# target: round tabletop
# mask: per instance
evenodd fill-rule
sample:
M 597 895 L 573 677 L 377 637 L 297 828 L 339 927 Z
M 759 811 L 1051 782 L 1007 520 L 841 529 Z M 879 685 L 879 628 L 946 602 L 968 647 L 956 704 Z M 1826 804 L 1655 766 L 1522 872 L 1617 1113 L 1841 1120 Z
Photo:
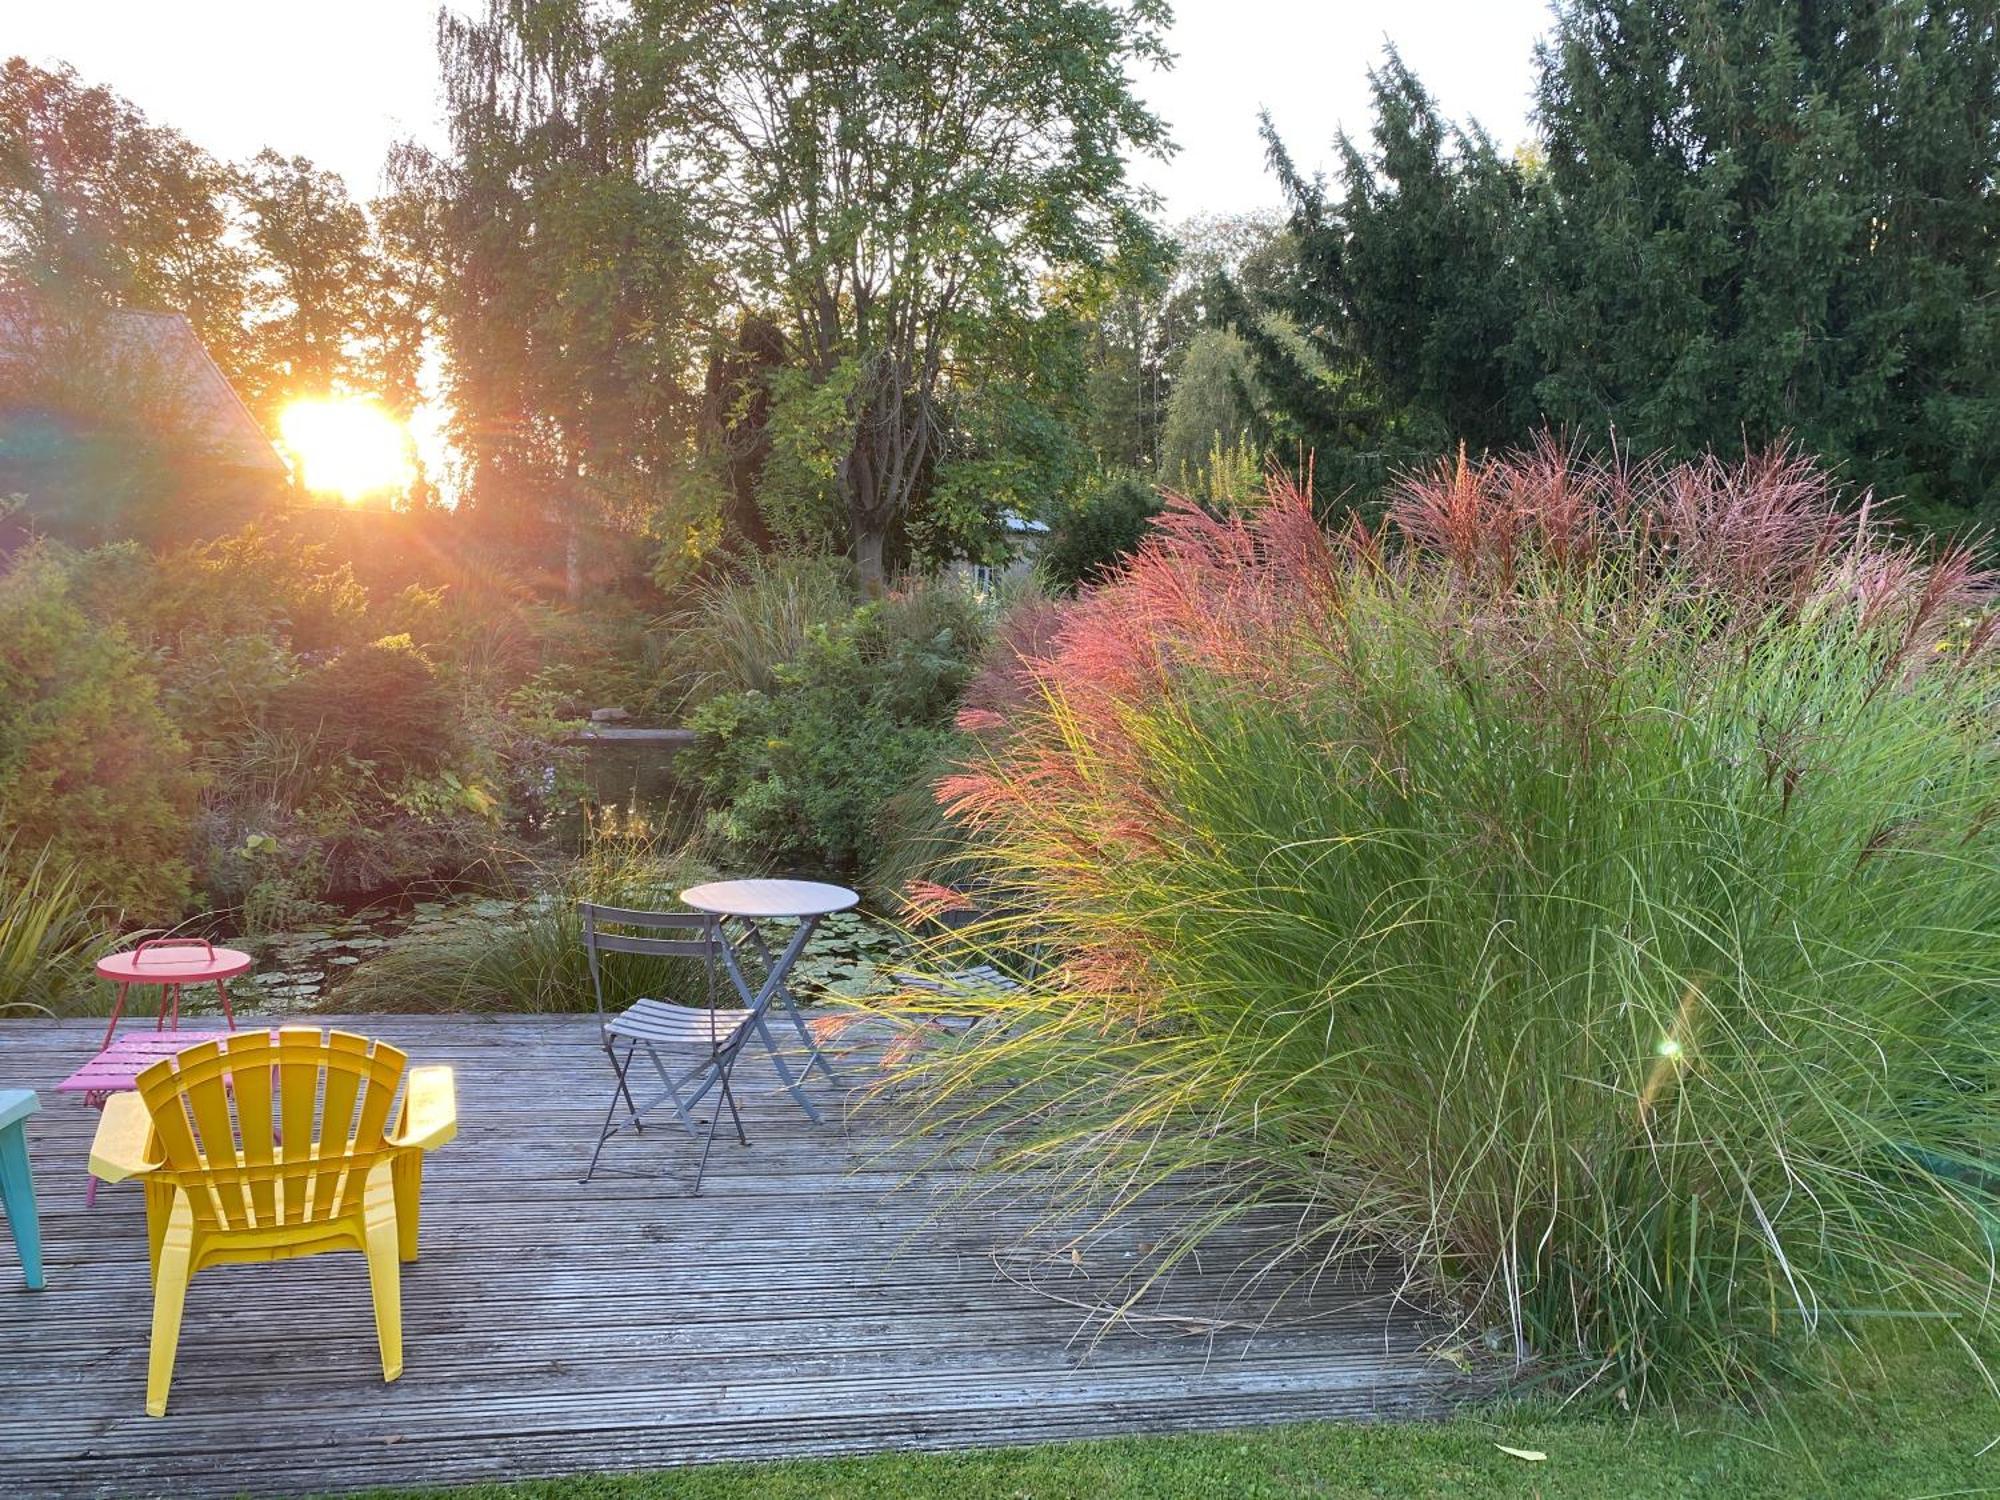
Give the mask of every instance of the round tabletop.
M 820 916 L 854 907 L 861 900 L 857 893 L 844 887 L 818 882 L 778 879 L 742 879 L 705 883 L 681 892 L 681 900 L 694 909 L 718 915 L 754 919 L 800 918 Z
M 224 980 L 249 972 L 253 959 L 242 951 L 195 942 L 151 945 L 105 956 L 95 963 L 98 976 L 118 984 L 186 985 Z

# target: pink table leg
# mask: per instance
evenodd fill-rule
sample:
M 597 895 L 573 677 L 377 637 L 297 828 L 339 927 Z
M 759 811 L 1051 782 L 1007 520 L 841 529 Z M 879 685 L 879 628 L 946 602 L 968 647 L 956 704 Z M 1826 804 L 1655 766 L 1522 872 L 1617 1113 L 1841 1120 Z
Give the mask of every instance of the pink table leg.
M 129 986 L 123 983 L 116 985 L 114 1007 L 100 1051 L 109 1047 L 125 1004 Z
M 225 981 L 218 979 L 216 983 L 228 1028 L 232 1032 L 236 1029 L 233 1017 L 233 1012 L 228 995 Z

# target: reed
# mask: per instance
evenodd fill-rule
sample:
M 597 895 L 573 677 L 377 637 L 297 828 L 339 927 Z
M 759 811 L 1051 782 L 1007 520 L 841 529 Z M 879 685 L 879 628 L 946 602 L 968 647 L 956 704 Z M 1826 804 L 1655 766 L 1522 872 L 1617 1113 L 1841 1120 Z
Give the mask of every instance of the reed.
M 969 712 L 983 747 L 940 787 L 982 908 L 932 953 L 940 967 L 1043 954 L 1019 992 L 955 1002 L 990 1023 L 961 1032 L 917 1026 L 894 1079 L 941 1148 L 979 1143 L 995 1191 L 1028 1174 L 1067 1223 L 1105 1224 L 1141 1195 L 1178 1198 L 1185 1230 L 1158 1250 L 1158 1271 L 1255 1204 L 1289 1209 L 1309 1274 L 1347 1254 L 1396 1252 L 1417 1296 L 1531 1378 L 1628 1404 L 1764 1394 L 1891 1318 L 1976 1350 L 1994 1335 L 1994 1158 L 2000 1089 L 2000 670 L 1970 555 L 1918 556 L 1843 507 L 1822 473 L 1786 454 L 1681 466 L 1588 464 L 1547 443 L 1529 453 L 1407 479 L 1382 529 L 1322 533 L 1297 489 L 1276 478 L 1262 507 L 1222 520 L 1179 504 L 1125 572 L 1076 601 L 1011 676 L 1008 713 Z
M 90 996 L 93 960 L 107 945 L 106 929 L 83 891 L 76 869 L 59 865 L 46 849 L 29 857 L 10 840 L 0 844 L 0 1015 L 43 1014 L 70 1015 Z

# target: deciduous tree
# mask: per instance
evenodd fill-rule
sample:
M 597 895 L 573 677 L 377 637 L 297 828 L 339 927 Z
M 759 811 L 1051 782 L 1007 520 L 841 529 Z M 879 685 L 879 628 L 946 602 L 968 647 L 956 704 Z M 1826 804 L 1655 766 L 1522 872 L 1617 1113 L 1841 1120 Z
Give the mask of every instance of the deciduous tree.
M 1165 60 L 1163 0 L 971 0 L 754 0 L 637 0 L 631 31 L 634 64 L 656 84 L 661 107 L 657 147 L 670 160 L 699 163 L 712 150 L 712 199 L 726 229 L 738 296 L 776 311 L 812 388 L 836 395 L 841 427 L 832 477 L 865 587 L 880 587 L 888 538 L 930 484 L 948 485 L 951 392 L 977 391 L 995 373 L 979 357 L 1019 340 L 994 332 L 1040 315 L 1048 280 L 1107 270 L 1120 255 L 1138 256 L 1153 237 L 1145 196 L 1126 176 L 1129 156 L 1166 150 L 1165 128 L 1135 95 L 1130 75 Z
M 233 231 L 235 178 L 230 168 L 174 130 L 151 123 L 129 102 L 105 88 L 87 85 L 65 64 L 46 71 L 15 57 L 0 67 L 0 277 L 71 306 L 132 305 L 185 313 L 216 361 L 233 377 L 246 374 L 251 357 L 244 323 L 250 290 L 251 254 Z
M 343 178 L 306 160 L 265 150 L 241 171 L 238 190 L 253 258 L 249 365 L 243 394 L 267 412 L 287 396 L 342 390 L 370 393 L 406 416 L 415 406 L 422 349 L 422 322 L 396 260 L 386 252 L 378 223 L 352 197 Z
M 428 272 L 446 356 L 454 438 L 464 463 L 463 502 L 470 514 L 529 544 L 553 530 L 569 539 L 570 583 L 579 583 L 577 549 L 587 528 L 635 531 L 687 469 L 715 315 L 717 278 L 701 207 L 654 153 L 650 83 L 640 81 L 621 63 L 622 32 L 606 9 L 583 0 L 494 0 L 476 20 L 445 13 L 440 21 L 440 53 L 452 148 L 447 156 L 402 152 L 394 211 L 399 242 Z

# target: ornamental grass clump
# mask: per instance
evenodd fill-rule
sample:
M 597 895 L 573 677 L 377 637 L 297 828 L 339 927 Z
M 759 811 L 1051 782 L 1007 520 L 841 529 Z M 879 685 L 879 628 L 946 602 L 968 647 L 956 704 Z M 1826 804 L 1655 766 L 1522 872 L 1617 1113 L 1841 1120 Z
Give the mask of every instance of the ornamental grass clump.
M 2000 1101 L 2000 695 L 1984 581 L 1964 550 L 1923 555 L 1842 506 L 1823 472 L 1790 455 L 1665 466 L 1584 462 L 1548 443 L 1523 455 L 1446 466 L 1403 482 L 1381 527 L 1323 532 L 1299 490 L 1277 480 L 1257 509 L 1220 517 L 1175 504 L 1126 571 L 1081 598 L 980 684 L 962 719 L 982 748 L 938 790 L 975 858 L 978 918 L 953 937 L 1029 976 L 1021 991 L 964 1002 L 994 1022 L 899 1050 L 926 1131 L 986 1143 L 995 1173 L 1027 1171 L 1063 1212 L 1110 1220 L 1139 1196 L 1176 1195 L 1187 1214 L 1165 1264 L 1255 1204 L 1292 1209 L 1305 1266 L 1388 1246 L 1408 1264 L 1410 1292 L 1508 1356 L 1522 1375 L 1631 1402 L 1758 1394 L 1885 1316 L 1978 1348 L 1993 1332 L 1995 1108 Z

